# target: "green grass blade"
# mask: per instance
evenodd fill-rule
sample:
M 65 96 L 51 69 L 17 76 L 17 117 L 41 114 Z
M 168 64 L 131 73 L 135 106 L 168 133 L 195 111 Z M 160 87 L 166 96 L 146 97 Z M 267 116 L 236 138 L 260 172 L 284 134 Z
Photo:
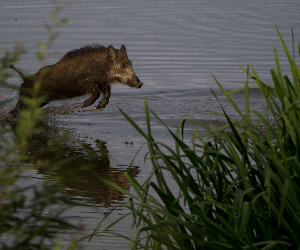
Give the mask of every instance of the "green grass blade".
M 213 77 L 214 79 L 218 85 L 221 90 L 222 90 L 223 94 L 227 99 L 231 105 L 236 111 L 240 116 L 241 117 L 243 118 L 243 115 L 239 108 L 237 106 L 228 93 L 219 82 L 215 77 L 214 75 Z

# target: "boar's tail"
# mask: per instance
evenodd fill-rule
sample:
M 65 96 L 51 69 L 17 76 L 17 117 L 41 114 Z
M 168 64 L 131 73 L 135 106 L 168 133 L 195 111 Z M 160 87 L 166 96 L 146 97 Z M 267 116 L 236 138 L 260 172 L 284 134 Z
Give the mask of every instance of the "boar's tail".
M 14 70 L 20 75 L 23 80 L 27 79 L 26 78 L 26 76 L 17 68 L 12 64 L 8 67 Z

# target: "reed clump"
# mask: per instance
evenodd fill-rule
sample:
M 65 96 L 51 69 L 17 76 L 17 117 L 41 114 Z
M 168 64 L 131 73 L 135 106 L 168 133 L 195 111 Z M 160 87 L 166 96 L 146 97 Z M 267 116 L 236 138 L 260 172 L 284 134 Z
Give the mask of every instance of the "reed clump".
M 276 48 L 274 48 L 276 68 L 271 70 L 273 85 L 267 85 L 260 80 L 253 67 L 241 68 L 247 74 L 244 89 L 246 112 L 242 112 L 230 96 L 234 92 L 227 92 L 216 78 L 215 80 L 224 94 L 241 119 L 234 119 L 228 116 L 224 108 L 220 114 L 226 117 L 227 125 L 222 128 L 209 127 L 199 121 L 207 131 L 205 138 L 193 130 L 193 140 L 191 146 L 184 142 L 180 131 L 184 131 L 185 117 L 181 120 L 175 133 L 165 126 L 174 139 L 174 147 L 172 148 L 161 142 L 155 141 L 152 136 L 150 122 L 150 114 L 163 123 L 156 114 L 149 109 L 145 98 L 145 108 L 147 128 L 146 133 L 127 115 L 121 109 L 121 113 L 146 140 L 148 148 L 147 158 L 152 162 L 153 172 L 144 183 L 140 184 L 128 174 L 125 175 L 134 189 L 133 194 L 115 185 L 110 184 L 130 197 L 128 202 L 122 205 L 131 211 L 125 216 L 131 215 L 133 219 L 132 227 L 134 232 L 130 237 L 122 235 L 132 243 L 132 249 L 244 249 L 300 249 L 300 180 L 300 97 L 300 70 L 294 56 L 290 54 L 276 26 L 280 40 L 290 66 L 291 78 L 282 74 Z M 249 108 L 249 81 L 253 81 L 262 94 L 267 106 L 265 114 Z M 171 175 L 179 190 L 174 192 L 167 181 L 166 175 Z M 110 228 L 116 224 L 122 217 L 102 230 L 108 232 Z M 102 221 L 93 233 L 97 235 L 100 231 Z

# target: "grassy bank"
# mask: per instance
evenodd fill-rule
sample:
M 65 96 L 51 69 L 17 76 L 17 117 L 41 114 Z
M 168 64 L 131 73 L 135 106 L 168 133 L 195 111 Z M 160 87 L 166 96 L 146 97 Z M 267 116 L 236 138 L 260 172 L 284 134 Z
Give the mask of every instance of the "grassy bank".
M 143 184 L 139 184 L 128 173 L 126 176 L 134 189 L 133 194 L 115 185 L 108 183 L 130 197 L 129 201 L 122 205 L 131 211 L 125 216 L 133 216 L 132 237 L 122 235 L 132 243 L 132 249 L 300 249 L 299 231 L 300 227 L 300 178 L 300 115 L 299 104 L 300 89 L 299 85 L 300 71 L 294 54 L 290 54 L 276 26 L 281 44 L 290 65 L 291 77 L 283 75 L 281 69 L 276 48 L 274 50 L 276 68 L 271 70 L 272 85 L 267 85 L 261 81 L 252 66 L 246 69 L 241 67 L 247 77 L 244 90 L 246 112 L 242 113 L 231 97 L 232 92 L 227 92 L 217 80 L 216 82 L 241 119 L 233 119 L 228 116 L 220 103 L 222 111 L 218 114 L 226 117 L 227 125 L 220 129 L 200 123 L 207 131 L 205 138 L 193 130 L 192 146 L 188 146 L 182 139 L 185 119 L 182 119 L 175 134 L 165 125 L 174 140 L 174 147 L 170 148 L 162 142 L 155 141 L 151 135 L 150 114 L 163 123 L 156 114 L 149 109 L 145 98 L 145 107 L 147 131 L 143 131 L 132 119 L 121 110 L 122 114 L 145 139 L 148 147 L 147 159 L 151 161 L 153 169 L 151 175 Z M 263 114 L 254 110 L 250 110 L 249 99 L 249 83 L 253 81 L 263 96 L 268 109 Z M 178 187 L 178 192 L 172 190 L 166 180 L 166 175 L 171 175 Z M 100 223 L 94 234 L 108 230 L 119 221 L 115 222 L 103 229 Z

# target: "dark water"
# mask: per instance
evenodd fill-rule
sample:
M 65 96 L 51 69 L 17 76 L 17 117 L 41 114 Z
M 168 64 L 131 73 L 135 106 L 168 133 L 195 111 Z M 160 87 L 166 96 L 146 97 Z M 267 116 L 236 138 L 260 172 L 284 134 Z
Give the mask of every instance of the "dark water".
M 274 45 L 278 50 L 284 73 L 289 74 L 287 61 L 281 48 L 274 24 L 278 27 L 288 47 L 292 52 L 291 35 L 291 28 L 293 28 L 296 42 L 300 41 L 300 21 L 299 10 L 300 4 L 298 0 L 284 1 L 267 0 L 263 1 L 126 1 L 84 1 L 74 0 L 60 13 L 60 17 L 68 17 L 71 21 L 61 28 L 62 32 L 51 48 L 62 53 L 50 59 L 49 64 L 54 63 L 67 51 L 89 44 L 99 43 L 104 46 L 112 45 L 118 49 L 124 43 L 136 73 L 144 84 L 139 90 L 120 85 L 114 85 L 109 105 L 101 112 L 95 111 L 95 105 L 82 109 L 78 108 L 85 98 L 51 103 L 43 109 L 49 118 L 46 138 L 58 134 L 65 129 L 69 129 L 74 139 L 69 142 L 69 147 L 78 151 L 74 156 L 79 164 L 91 165 L 98 174 L 130 191 L 130 187 L 123 175 L 138 149 L 143 145 L 144 141 L 119 112 L 118 108 L 122 109 L 143 128 L 145 128 L 144 109 L 144 96 L 147 97 L 149 107 L 159 115 L 169 127 L 174 128 L 184 114 L 215 125 L 222 124 L 223 119 L 208 114 L 208 110 L 220 111 L 219 105 L 212 95 L 210 88 L 214 89 L 230 115 L 235 113 L 218 90 L 212 74 L 221 82 L 226 89 L 242 88 L 247 77 L 237 66 L 252 64 L 261 78 L 266 83 L 271 83 L 270 69 L 275 67 L 274 60 Z M 49 19 L 47 14 L 54 8 L 50 1 L 23 1 L 18 0 L 2 2 L 0 12 L 0 50 L 12 49 L 15 43 L 22 43 L 27 47 L 27 52 L 16 65 L 29 74 L 36 72 L 41 66 L 34 56 L 37 41 L 45 41 L 47 36 L 43 23 Z M 86 182 L 75 182 L 65 188 L 75 194 L 78 199 L 95 205 L 94 209 L 76 208 L 71 214 L 81 216 L 81 223 L 86 224 L 86 233 L 91 232 L 111 206 L 127 198 L 98 183 L 93 175 L 75 170 L 74 173 L 86 176 Z M 120 249 L 128 246 L 127 242 L 114 238 L 98 237 L 88 244 L 88 249 Z M 144 162 L 145 146 L 134 162 L 131 171 L 139 182 L 145 180 L 150 170 L 149 164 Z M 170 143 L 171 139 L 161 124 L 152 119 L 152 126 L 155 139 Z M 263 100 L 256 90 L 251 90 L 251 109 L 264 110 Z M 1 98 L 14 101 L 17 97 L 16 93 L 1 91 Z M 190 121 L 186 126 L 187 140 L 193 128 L 203 131 L 200 127 Z M 239 107 L 243 107 L 243 94 L 237 94 L 233 97 Z M 49 174 L 37 169 L 31 181 Z M 0 116 L 4 117 L 13 104 L 0 108 Z M 119 232 L 127 232 L 129 221 L 115 229 Z M 16 85 L 22 84 L 17 75 L 9 82 Z M 87 158 L 88 152 L 92 152 L 99 157 L 92 160 Z M 114 218 L 125 212 L 121 210 L 115 213 Z

